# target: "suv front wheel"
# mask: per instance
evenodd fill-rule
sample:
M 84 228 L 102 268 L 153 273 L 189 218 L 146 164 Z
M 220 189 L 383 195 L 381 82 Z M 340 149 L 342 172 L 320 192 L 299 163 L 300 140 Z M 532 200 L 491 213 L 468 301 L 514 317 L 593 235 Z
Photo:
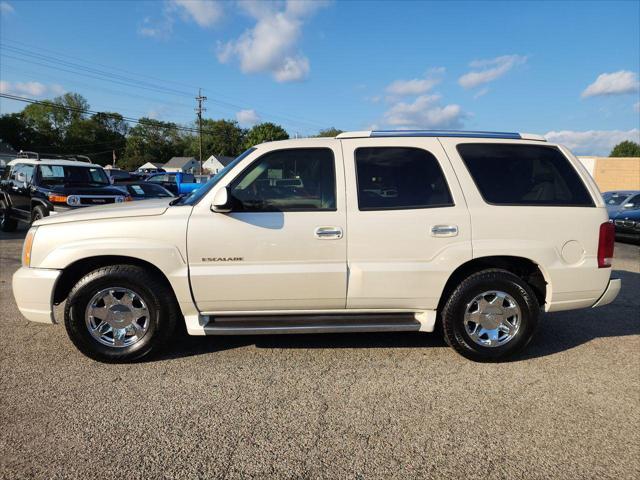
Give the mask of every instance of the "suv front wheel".
M 131 265 L 115 265 L 100 268 L 87 274 L 73 288 L 65 305 L 65 326 L 71 340 L 80 351 L 93 359 L 105 362 L 122 362 L 133 361 L 157 352 L 164 346 L 172 335 L 177 321 L 178 309 L 173 293 L 169 287 L 152 276 L 142 267 Z
M 31 217 L 32 223 L 36 221 L 46 217 L 49 215 L 49 211 L 43 206 L 39 205 L 35 205 L 32 210 Z
M 536 328 L 540 309 L 536 296 L 529 285 L 519 277 L 505 270 L 493 269 L 479 272 L 468 277 L 455 289 L 442 311 L 442 324 L 446 341 L 459 353 L 465 357 L 475 361 L 485 361 L 498 360 L 521 351 L 531 339 Z

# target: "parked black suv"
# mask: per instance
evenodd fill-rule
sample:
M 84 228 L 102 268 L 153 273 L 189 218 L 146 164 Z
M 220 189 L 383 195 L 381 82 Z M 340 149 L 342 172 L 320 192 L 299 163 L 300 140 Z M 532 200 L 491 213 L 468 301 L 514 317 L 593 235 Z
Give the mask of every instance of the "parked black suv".
M 16 230 L 18 220 L 29 223 L 47 216 L 53 212 L 61 212 L 80 207 L 123 202 L 131 199 L 123 191 L 112 186 L 109 178 L 101 166 L 93 164 L 86 160 L 52 159 L 40 159 L 38 154 L 23 154 L 11 162 L 7 166 L 0 182 L 0 228 L 3 232 Z

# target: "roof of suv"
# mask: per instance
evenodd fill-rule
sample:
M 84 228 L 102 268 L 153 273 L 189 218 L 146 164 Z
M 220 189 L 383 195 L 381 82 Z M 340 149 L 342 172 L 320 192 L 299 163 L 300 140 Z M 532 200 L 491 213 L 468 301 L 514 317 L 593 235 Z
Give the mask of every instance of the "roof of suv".
M 6 165 L 11 166 L 17 163 L 33 165 L 50 165 L 69 166 L 90 167 L 97 168 L 95 167 L 103 168 L 102 166 L 97 164 L 81 161 L 76 160 L 54 159 L 41 159 L 39 160 L 31 158 L 17 158 L 11 161 Z
M 369 131 L 358 131 L 344 132 L 336 136 L 337 139 L 348 138 L 365 138 L 370 137 L 374 138 L 385 137 L 445 137 L 468 138 L 514 139 L 517 140 L 526 140 L 547 141 L 543 136 L 534 134 L 513 132 L 468 131 L 448 130 L 371 130 Z

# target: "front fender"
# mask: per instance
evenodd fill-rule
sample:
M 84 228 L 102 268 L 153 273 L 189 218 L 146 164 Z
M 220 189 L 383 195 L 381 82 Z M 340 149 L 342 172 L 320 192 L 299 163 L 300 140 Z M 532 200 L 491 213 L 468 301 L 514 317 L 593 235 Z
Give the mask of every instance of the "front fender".
M 77 262 L 97 257 L 109 256 L 128 257 L 147 262 L 155 266 L 164 273 L 172 287 L 180 304 L 192 302 L 188 279 L 188 264 L 177 247 L 159 242 L 133 238 L 118 238 L 120 239 L 98 240 L 94 239 L 67 243 L 49 252 L 38 264 L 38 268 L 62 270 Z

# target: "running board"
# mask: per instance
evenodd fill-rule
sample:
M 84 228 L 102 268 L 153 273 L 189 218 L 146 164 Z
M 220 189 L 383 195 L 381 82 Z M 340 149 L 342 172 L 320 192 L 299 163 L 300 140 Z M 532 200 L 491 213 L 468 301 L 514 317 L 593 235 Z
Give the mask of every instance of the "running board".
M 423 324 L 411 313 L 394 313 L 390 314 L 346 314 L 324 315 L 277 315 L 255 316 L 217 316 L 211 319 L 204 327 L 204 334 L 209 335 L 244 335 L 277 334 L 331 333 L 342 332 L 387 332 L 420 331 Z

